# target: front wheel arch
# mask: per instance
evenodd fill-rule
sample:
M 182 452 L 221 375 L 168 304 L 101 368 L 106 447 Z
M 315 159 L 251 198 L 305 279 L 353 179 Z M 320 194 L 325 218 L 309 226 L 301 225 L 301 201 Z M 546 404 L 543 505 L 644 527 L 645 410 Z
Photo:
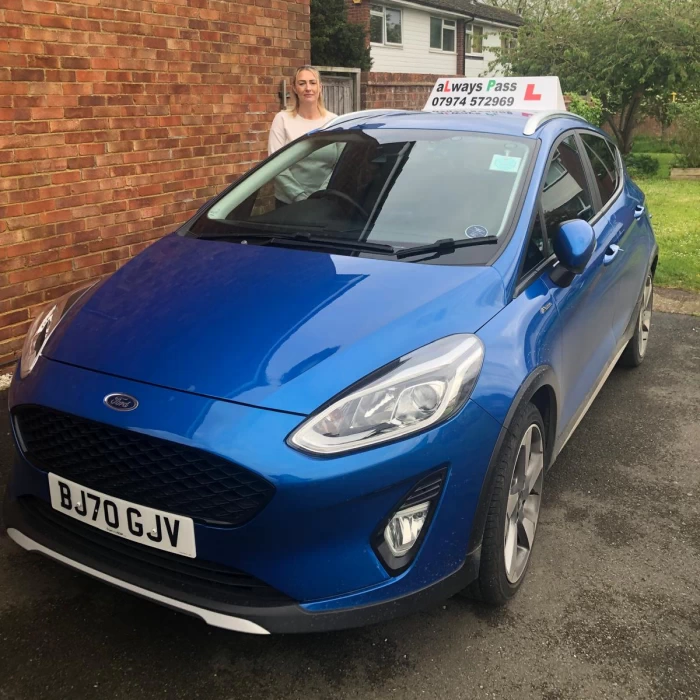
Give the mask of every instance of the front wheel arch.
M 512 429 L 507 435 L 498 456 L 480 553 L 478 576 L 462 593 L 472 598 L 493 604 L 503 604 L 513 597 L 522 584 L 530 561 L 541 504 L 542 482 L 545 470 L 544 453 L 544 423 L 537 407 L 532 402 L 522 403 L 516 414 Z M 539 438 L 534 440 L 535 433 Z
M 539 410 L 545 425 L 545 470 L 551 465 L 557 427 L 558 411 L 558 383 L 553 368 L 548 365 L 541 365 L 531 372 L 521 385 L 511 404 L 495 444 L 483 481 L 469 541 L 468 553 L 480 548 L 492 493 L 496 468 L 503 443 L 520 408 L 528 403 L 533 403 Z

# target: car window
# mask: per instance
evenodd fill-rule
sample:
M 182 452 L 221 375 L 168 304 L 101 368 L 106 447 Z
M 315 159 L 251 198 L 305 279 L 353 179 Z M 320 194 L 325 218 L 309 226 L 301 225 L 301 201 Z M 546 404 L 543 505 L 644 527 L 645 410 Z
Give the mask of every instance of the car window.
M 602 208 L 609 201 L 616 190 L 619 182 L 619 173 L 617 165 L 617 160 L 607 141 L 599 136 L 592 134 L 581 133 L 580 135 L 593 169 L 597 186 L 600 193 Z
M 549 240 L 553 238 L 560 223 L 573 219 L 590 220 L 594 214 L 591 195 L 575 137 L 571 135 L 561 141 L 554 151 L 545 178 L 541 199 L 544 212 L 546 233 Z
M 401 248 L 433 243 L 444 238 L 459 240 L 503 235 L 519 202 L 519 194 L 527 181 L 527 170 L 535 140 L 478 133 L 437 130 L 355 130 L 317 132 L 274 154 L 256 171 L 233 188 L 192 225 L 194 236 L 220 226 L 245 233 L 255 228 L 274 226 L 277 232 L 303 232 L 390 245 Z M 493 255 L 493 249 L 481 246 L 461 249 L 453 257 L 474 264 Z M 436 264 L 463 264 L 448 261 L 443 255 Z
M 526 275 L 529 271 L 535 268 L 540 262 L 544 261 L 548 253 L 542 227 L 540 216 L 538 212 L 530 235 L 525 253 L 525 257 L 523 265 L 522 276 Z
M 621 156 L 618 147 L 609 142 L 606 142 L 607 145 L 612 152 L 615 166 L 616 180 L 616 187 L 622 181 L 623 177 L 622 157 Z

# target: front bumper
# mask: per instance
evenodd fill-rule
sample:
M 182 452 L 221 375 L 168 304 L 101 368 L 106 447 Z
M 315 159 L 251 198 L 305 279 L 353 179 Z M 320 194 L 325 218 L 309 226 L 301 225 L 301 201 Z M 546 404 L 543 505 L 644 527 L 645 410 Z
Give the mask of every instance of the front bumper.
M 310 631 L 362 625 L 416 609 L 418 605 L 449 596 L 473 579 L 478 569 L 478 549 L 467 554 L 474 515 L 486 469 L 501 426 L 472 402 L 458 416 L 433 431 L 376 449 L 342 457 L 319 459 L 295 452 L 283 440 L 305 417 L 263 410 L 107 376 L 43 359 L 28 378 L 12 386 L 9 406 L 36 404 L 208 451 L 247 468 L 275 484 L 275 495 L 265 508 L 248 523 L 230 529 L 195 523 L 198 558 L 213 565 L 238 569 L 278 591 L 287 600 L 273 605 L 241 604 L 184 583 L 183 578 L 150 571 L 143 565 L 130 567 L 98 545 L 86 546 L 84 541 L 44 523 L 22 505 L 29 497 L 48 503 L 47 473 L 18 458 L 4 511 L 9 534 L 19 545 L 42 553 L 103 580 L 169 606 L 200 616 L 210 624 L 245 631 L 272 632 Z M 449 474 L 439 505 L 415 559 L 406 570 L 394 577 L 383 565 L 370 542 L 377 527 L 424 475 L 446 465 Z M 117 391 L 139 396 L 140 408 L 130 413 L 115 413 L 102 404 L 104 395 Z
M 363 626 L 411 613 L 450 597 L 463 588 L 475 577 L 478 571 L 480 548 L 469 554 L 460 569 L 447 577 L 423 589 L 378 603 L 321 612 L 311 611 L 301 604 L 291 603 L 261 607 L 237 605 L 215 600 L 210 596 L 188 589 L 180 583 L 168 583 L 137 568 L 126 569 L 122 562 L 109 562 L 109 558 L 99 551 L 89 552 L 82 544 L 74 545 L 64 536 L 46 530 L 25 512 L 18 502 L 6 499 L 4 513 L 9 537 L 26 550 L 38 553 L 111 585 L 170 608 L 200 618 L 209 625 L 233 631 L 255 634 L 300 633 L 319 632 Z

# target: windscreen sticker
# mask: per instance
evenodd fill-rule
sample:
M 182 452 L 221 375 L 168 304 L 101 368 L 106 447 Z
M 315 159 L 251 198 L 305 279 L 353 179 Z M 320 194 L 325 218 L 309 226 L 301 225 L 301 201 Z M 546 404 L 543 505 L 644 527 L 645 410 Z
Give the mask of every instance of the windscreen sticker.
M 510 173 L 517 173 L 522 159 L 520 157 L 500 155 L 501 154 L 494 154 L 489 169 L 492 171 L 496 171 Z
M 465 231 L 466 237 L 471 238 L 480 238 L 489 236 L 488 231 L 486 227 L 479 225 L 470 225 Z

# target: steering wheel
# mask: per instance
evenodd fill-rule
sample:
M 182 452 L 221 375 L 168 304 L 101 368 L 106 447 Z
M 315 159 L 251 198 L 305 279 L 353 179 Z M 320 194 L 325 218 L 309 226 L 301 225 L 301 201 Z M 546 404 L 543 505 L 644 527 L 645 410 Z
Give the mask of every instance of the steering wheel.
M 311 194 L 307 199 L 318 198 L 322 198 L 329 195 L 336 197 L 348 203 L 361 212 L 365 218 L 369 218 L 369 215 L 363 207 L 351 197 L 344 192 L 334 189 L 326 189 L 324 190 L 319 190 Z

